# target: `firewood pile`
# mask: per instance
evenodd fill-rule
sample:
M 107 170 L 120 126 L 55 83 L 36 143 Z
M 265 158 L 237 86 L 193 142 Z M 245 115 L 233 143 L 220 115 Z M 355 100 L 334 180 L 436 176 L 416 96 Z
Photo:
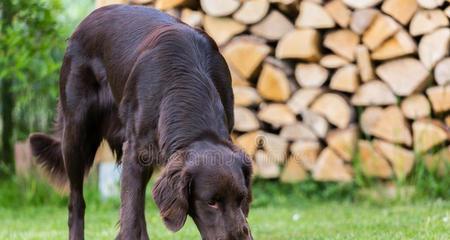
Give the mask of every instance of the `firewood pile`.
M 450 0 L 265 0 L 149 0 L 134 0 L 129 3 L 153 6 L 179 18 L 189 25 L 203 29 L 216 41 L 231 70 L 235 97 L 235 141 L 254 159 L 256 175 L 262 178 L 277 178 L 285 182 L 297 182 L 310 177 L 318 181 L 352 181 L 358 168 L 365 176 L 383 179 L 405 178 L 419 161 L 423 161 L 427 167 L 442 171 L 446 162 L 450 162 L 449 130 L 450 122 L 450 59 L 449 54 L 450 32 L 449 24 L 450 12 Z M 129 2 L 124 0 L 109 1 L 98 0 L 98 5 Z

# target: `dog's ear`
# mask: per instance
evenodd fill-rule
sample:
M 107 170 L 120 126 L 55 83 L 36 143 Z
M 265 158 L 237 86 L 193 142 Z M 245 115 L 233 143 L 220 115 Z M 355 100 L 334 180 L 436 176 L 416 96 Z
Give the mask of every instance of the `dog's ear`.
M 175 157 L 171 157 L 167 166 L 160 178 L 156 182 L 152 192 L 156 204 L 160 210 L 160 214 L 165 224 L 168 229 L 175 232 L 181 229 L 185 223 L 189 207 L 188 197 L 189 193 L 189 187 L 190 177 L 185 168 L 185 155 L 177 153 Z
M 252 162 L 249 156 L 241 150 L 238 150 L 237 153 L 242 162 L 242 170 L 244 177 L 245 183 L 247 190 L 247 197 L 243 202 L 241 207 L 243 212 L 247 218 L 249 212 L 250 206 L 252 199 Z

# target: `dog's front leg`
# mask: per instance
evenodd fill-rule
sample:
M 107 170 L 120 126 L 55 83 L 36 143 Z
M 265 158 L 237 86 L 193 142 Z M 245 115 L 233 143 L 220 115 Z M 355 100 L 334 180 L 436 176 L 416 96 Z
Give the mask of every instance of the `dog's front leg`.
M 145 191 L 147 183 L 151 176 L 152 169 L 147 162 L 142 160 L 142 154 L 137 151 L 137 149 L 133 143 L 128 143 L 128 146 L 124 150 L 122 161 L 121 193 L 120 225 L 120 231 L 117 239 L 126 240 L 134 240 L 138 239 L 145 240 L 149 239 L 146 227 L 145 218 Z

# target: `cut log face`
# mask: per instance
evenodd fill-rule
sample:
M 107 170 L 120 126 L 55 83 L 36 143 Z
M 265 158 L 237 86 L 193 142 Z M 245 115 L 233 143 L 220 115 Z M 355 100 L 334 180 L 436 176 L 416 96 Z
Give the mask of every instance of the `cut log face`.
M 360 35 L 363 34 L 372 23 L 375 19 L 380 13 L 377 10 L 373 9 L 360 9 L 362 10 L 357 10 L 353 12 L 351 21 L 350 26 L 351 30 L 356 33 Z
M 374 125 L 373 129 L 371 130 L 374 136 L 387 140 L 391 142 L 400 144 L 404 144 L 411 147 L 412 141 L 411 134 L 407 123 L 399 107 L 395 106 L 391 106 L 384 109 L 384 110 L 382 115 Z
M 390 17 L 386 15 L 379 14 L 372 23 L 369 27 L 364 33 L 362 39 L 363 42 L 369 49 L 374 50 L 379 46 L 387 39 L 392 36 L 398 31 L 400 30 L 400 25 L 394 20 Z
M 355 48 L 355 53 L 357 65 L 359 70 L 360 78 L 363 82 L 367 82 L 374 79 L 375 77 L 371 60 L 368 48 L 363 45 L 360 45 Z
M 262 100 L 255 88 L 244 86 L 235 86 L 234 88 L 233 86 L 234 100 L 234 104 L 238 106 L 242 106 L 246 107 L 256 105 L 262 102 Z
M 448 138 L 449 140 L 450 135 L 444 124 L 436 120 L 425 119 L 423 120 L 418 120 L 414 122 L 412 127 L 414 136 L 414 151 L 421 153 L 425 152 L 438 145 L 444 143 Z
M 345 4 L 340 0 L 333 0 L 329 2 L 324 6 L 325 9 L 328 13 L 341 28 L 345 28 L 349 25 L 351 18 L 351 10 L 349 10 Z
M 358 69 L 355 65 L 352 64 L 345 66 L 337 70 L 332 77 L 330 83 L 330 88 L 339 91 L 351 93 L 355 92 L 357 88 L 358 90 L 359 84 Z
M 287 140 L 293 141 L 302 140 L 317 141 L 318 139 L 314 132 L 310 129 L 304 124 L 300 122 L 297 122 L 297 123 L 286 125 L 281 129 L 281 131 L 279 135 Z
M 295 30 L 290 32 L 283 36 L 279 42 L 276 48 L 276 54 L 275 54 L 278 59 L 296 59 L 309 60 L 314 61 L 320 59 L 319 42 L 319 35 L 317 31 L 312 29 L 303 29 L 301 30 Z
M 224 44 L 230 40 L 234 36 L 246 30 L 246 26 L 230 18 L 218 18 L 209 16 L 205 16 L 203 26 L 205 30 L 216 42 L 219 46 Z
M 232 83 L 232 87 L 241 86 L 247 87 L 250 86 L 250 83 L 238 73 L 238 71 L 234 69 L 230 64 L 229 67 Z
M 301 164 L 299 159 L 296 158 L 291 156 L 288 160 L 284 167 L 280 177 L 280 181 L 282 182 L 289 183 L 296 183 L 307 179 L 308 175 L 304 168 Z
M 277 135 L 263 132 L 259 140 L 258 144 L 260 149 L 261 147 L 267 153 L 270 158 L 269 160 L 270 162 L 283 163 L 285 162 L 287 158 L 288 142 L 283 138 Z
M 181 12 L 181 16 L 180 19 L 185 23 L 191 26 L 192 27 L 199 27 L 203 25 L 203 20 L 204 16 L 202 12 L 198 11 L 195 11 L 188 8 L 184 8 Z
M 401 30 L 391 38 L 387 40 L 379 47 L 373 51 L 371 56 L 373 60 L 385 60 L 394 58 L 411 54 L 415 53 L 417 51 L 417 47 L 415 42 L 407 32 Z
M 379 120 L 383 116 L 384 110 L 380 107 L 367 107 L 362 113 L 360 117 L 360 121 L 359 124 L 361 128 L 362 131 L 367 135 L 373 135 L 374 130 L 375 126 Z
M 358 137 L 358 130 L 356 126 L 352 126 L 346 129 L 337 129 L 329 132 L 326 138 L 327 145 L 332 149 L 342 158 L 346 161 L 351 161 L 354 155 Z
M 256 131 L 252 132 L 246 133 L 237 137 L 235 143 L 246 152 L 249 156 L 253 157 L 258 147 L 258 143 L 261 138 L 262 132 L 260 131 Z
M 246 108 L 242 107 L 235 107 L 234 110 L 235 121 L 234 129 L 241 132 L 246 132 L 253 131 L 259 129 L 260 126 L 255 114 L 250 110 Z
M 269 104 L 261 109 L 258 113 L 258 118 L 262 121 L 266 122 L 270 124 L 275 128 L 279 128 L 286 125 L 292 124 L 296 122 L 296 118 L 295 115 L 286 105 L 282 104 L 277 104 L 273 103 L 275 104 Z
M 215 0 L 200 0 L 201 7 L 205 13 L 210 16 L 217 17 L 227 16 L 232 14 L 233 13 L 238 9 L 240 5 L 240 1 L 238 0 L 223 0 L 219 1 Z
M 280 174 L 280 168 L 278 164 L 274 162 L 270 161 L 270 156 L 265 152 L 261 150 L 259 150 L 255 153 L 254 160 L 255 158 L 255 163 L 258 170 L 258 176 L 262 178 L 269 179 L 278 178 Z
M 314 167 L 312 172 L 312 176 L 315 180 L 320 181 L 328 181 L 347 182 L 351 181 L 353 176 L 348 172 L 342 159 L 329 148 L 325 148 L 321 153 L 318 158 L 317 163 Z
M 296 79 L 300 86 L 307 88 L 315 88 L 320 87 L 324 84 L 328 77 L 328 72 L 326 69 L 319 65 L 314 63 L 306 64 L 301 63 L 296 65 L 295 71 L 295 75 Z
M 290 96 L 291 92 L 289 80 L 283 70 L 269 63 L 265 63 L 264 65 L 257 84 L 257 89 L 259 93 L 263 98 L 274 101 L 286 101 Z
M 403 59 L 392 60 L 385 63 L 376 68 L 376 73 L 383 81 L 387 83 L 396 95 L 401 96 L 407 96 L 413 93 L 413 92 L 421 90 L 426 84 L 429 77 L 429 71 L 425 68 L 421 62 L 413 58 L 401 58 Z
M 379 140 L 374 140 L 373 145 L 377 151 L 381 153 L 391 164 L 393 168 L 395 174 L 398 179 L 403 179 L 411 172 L 414 162 L 415 157 L 413 152 L 401 147 L 385 141 Z
M 450 29 L 446 28 L 442 28 L 431 33 L 423 36 L 419 44 L 418 49 L 419 58 L 427 69 L 430 70 L 442 59 L 449 53 Z
M 445 14 L 440 10 L 419 10 L 415 15 L 411 21 L 409 29 L 411 36 L 417 36 L 429 33 L 440 27 L 444 27 L 449 25 L 449 21 Z
M 382 11 L 391 16 L 399 22 L 404 25 L 406 25 L 411 19 L 417 10 L 418 8 L 417 1 L 415 0 L 387 0 L 383 2 L 382 7 L 381 6 Z
M 293 157 L 300 160 L 304 167 L 308 170 L 312 170 L 316 164 L 317 158 L 321 150 L 321 148 L 320 143 L 316 141 L 312 141 L 298 140 L 291 145 L 290 150 L 291 152 Z
M 398 101 L 388 86 L 384 83 L 380 81 L 371 81 L 363 84 L 352 97 L 351 102 L 353 105 L 360 106 L 389 105 L 394 104 Z
M 447 146 L 442 149 L 436 153 L 434 154 L 429 154 L 425 156 L 425 164 L 427 168 L 431 171 L 437 172 L 440 176 L 445 176 L 446 173 L 449 165 L 450 165 L 450 146 Z
M 250 32 L 255 35 L 262 37 L 270 41 L 276 41 L 281 39 L 285 35 L 289 32 L 294 31 L 294 26 L 289 19 L 284 16 L 283 14 L 276 10 L 272 10 L 262 21 L 254 25 L 250 28 Z
M 336 94 L 331 93 L 327 93 L 322 95 L 312 104 L 311 109 L 312 111 L 322 115 L 332 124 L 342 129 L 348 126 L 353 115 L 353 110 L 348 104 L 346 100 L 341 96 Z
M 418 4 L 423 8 L 429 9 L 433 9 L 442 6 L 445 1 L 446 0 L 417 0 Z
M 299 114 L 301 111 L 306 110 L 311 103 L 323 92 L 323 90 L 318 88 L 303 88 L 294 93 L 287 103 L 287 105 L 295 114 Z
M 381 0 L 343 0 L 344 3 L 350 7 L 356 9 L 363 9 L 373 7 L 383 1 Z
M 431 87 L 426 90 L 426 93 L 431 103 L 433 111 L 436 113 L 439 113 L 444 112 L 450 110 L 450 85 L 447 85 L 443 86 L 437 86 Z
M 431 111 L 430 103 L 428 101 L 426 97 L 422 94 L 416 94 L 409 96 L 402 101 L 401 106 L 402 111 L 405 116 L 406 117 L 410 119 L 417 119 L 427 117 L 430 115 Z
M 319 29 L 328 28 L 332 28 L 336 25 L 333 19 L 324 8 L 320 5 L 310 1 L 302 1 L 300 4 L 300 12 L 298 17 L 295 23 L 296 26 L 300 28 L 312 28 Z
M 176 7 L 188 1 L 184 0 L 156 0 L 155 4 L 155 8 L 156 8 L 163 11 L 171 9 Z
M 355 49 L 359 42 L 359 36 L 351 31 L 343 29 L 345 30 L 338 30 L 330 33 L 325 36 L 324 42 L 324 46 L 328 48 L 337 54 L 351 61 L 354 61 L 355 55 Z
M 329 128 L 329 125 L 326 119 L 320 115 L 315 113 L 311 111 L 306 110 L 301 112 L 301 115 L 304 123 L 311 129 L 315 132 L 315 134 L 321 138 L 325 138 Z
M 258 22 L 265 17 L 268 12 L 269 8 L 269 2 L 266 0 L 249 0 L 244 2 L 243 2 L 241 8 L 233 14 L 233 18 L 238 21 L 244 24 L 253 24 Z
M 450 60 L 449 56 L 438 63 L 435 68 L 434 73 L 435 80 L 438 85 L 445 85 L 450 83 Z
M 246 79 L 250 78 L 254 73 L 268 54 L 271 52 L 271 48 L 265 44 L 263 40 L 253 37 L 240 37 L 233 39 L 230 43 L 226 45 L 222 52 L 228 64 L 238 71 L 239 74 Z
M 358 143 L 360 157 L 361 165 L 362 170 L 365 175 L 370 177 L 389 178 L 392 176 L 392 170 L 387 160 L 376 151 L 370 142 L 361 139 Z
M 349 61 L 345 59 L 344 58 L 333 54 L 329 54 L 321 58 L 320 63 L 323 67 L 330 68 L 330 69 L 339 68 L 349 64 Z

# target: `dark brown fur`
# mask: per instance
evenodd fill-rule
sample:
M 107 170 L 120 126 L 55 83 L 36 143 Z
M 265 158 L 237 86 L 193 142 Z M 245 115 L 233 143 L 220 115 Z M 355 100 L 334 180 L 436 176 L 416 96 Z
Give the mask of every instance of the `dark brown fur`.
M 205 33 L 194 29 L 165 14 L 147 7 L 113 5 L 96 10 L 80 24 L 69 40 L 60 75 L 60 105 L 58 112 L 56 134 L 52 137 L 42 134 L 33 134 L 30 139 L 33 153 L 41 165 L 48 170 L 54 181 L 64 183 L 68 181 L 70 188 L 69 217 L 70 239 L 84 239 L 84 215 L 83 180 L 92 164 L 97 147 L 102 139 L 106 139 L 117 154 L 123 167 L 121 182 L 121 206 L 119 239 L 148 239 L 144 214 L 145 188 L 155 166 L 162 165 L 166 168 L 153 189 L 153 196 L 163 219 L 169 229 L 176 231 L 182 227 L 188 214 L 192 217 L 200 230 L 203 239 L 250 239 L 251 235 L 246 221 L 251 197 L 251 167 L 249 159 L 231 143 L 229 134 L 233 126 L 233 98 L 229 71 L 214 42 Z

